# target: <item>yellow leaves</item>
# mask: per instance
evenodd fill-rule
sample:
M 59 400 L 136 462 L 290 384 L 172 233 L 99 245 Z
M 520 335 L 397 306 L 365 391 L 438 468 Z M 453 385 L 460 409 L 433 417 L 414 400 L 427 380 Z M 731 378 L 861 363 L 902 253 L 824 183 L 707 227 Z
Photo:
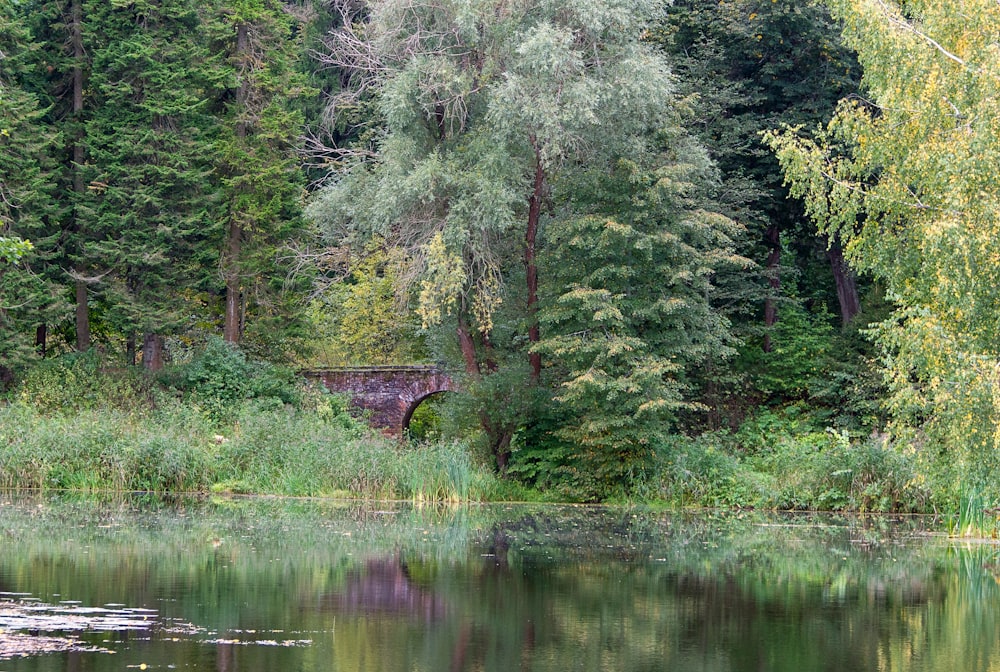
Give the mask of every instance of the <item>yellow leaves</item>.
M 431 325 L 439 323 L 445 314 L 450 314 L 455 308 L 466 281 L 465 266 L 460 255 L 447 249 L 441 232 L 437 232 L 431 239 L 424 249 L 426 260 L 426 277 L 421 283 L 419 298 L 418 312 L 425 328 Z

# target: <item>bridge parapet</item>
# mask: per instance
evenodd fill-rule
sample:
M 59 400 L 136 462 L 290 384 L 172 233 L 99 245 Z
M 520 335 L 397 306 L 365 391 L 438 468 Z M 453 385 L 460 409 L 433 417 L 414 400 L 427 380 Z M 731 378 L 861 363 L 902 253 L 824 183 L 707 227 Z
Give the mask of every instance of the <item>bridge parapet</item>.
M 350 393 L 354 407 L 368 412 L 369 423 L 373 426 L 384 430 L 386 434 L 398 437 L 404 432 L 415 409 L 425 399 L 434 394 L 446 391 L 454 391 L 458 388 L 448 373 L 441 367 L 428 365 L 394 366 L 380 366 L 330 368 L 302 372 L 305 378 L 321 382 L 330 392 Z

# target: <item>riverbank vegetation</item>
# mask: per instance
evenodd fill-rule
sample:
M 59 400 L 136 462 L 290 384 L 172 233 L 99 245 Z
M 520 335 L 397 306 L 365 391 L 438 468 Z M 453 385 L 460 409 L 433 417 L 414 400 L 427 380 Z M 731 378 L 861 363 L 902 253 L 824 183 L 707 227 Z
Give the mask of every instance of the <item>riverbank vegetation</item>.
M 0 7 L 0 487 L 231 491 L 442 499 L 653 500 L 683 505 L 842 510 L 987 511 L 1000 487 L 995 281 L 997 127 L 996 3 L 804 2 L 683 0 L 466 1 L 354 0 L 168 0 L 110 4 L 88 0 L 32 0 Z M 307 386 L 294 372 L 319 366 L 439 362 L 461 380 L 462 391 L 421 410 L 405 443 L 388 441 L 353 417 L 345 400 Z

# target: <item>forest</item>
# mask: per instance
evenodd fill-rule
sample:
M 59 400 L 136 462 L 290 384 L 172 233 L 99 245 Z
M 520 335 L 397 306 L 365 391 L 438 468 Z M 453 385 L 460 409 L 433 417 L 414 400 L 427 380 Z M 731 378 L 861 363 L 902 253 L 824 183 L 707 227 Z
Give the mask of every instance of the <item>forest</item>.
M 959 513 L 959 525 L 987 529 L 1000 483 L 1000 252 L 1000 6 L 993 0 L 436 0 L 0 0 L 0 487 L 225 491 L 459 499 L 638 500 L 702 506 Z M 323 366 L 437 363 L 461 379 L 463 391 L 422 404 L 404 443 L 386 441 L 350 414 L 346 399 L 306 386 L 298 372 Z

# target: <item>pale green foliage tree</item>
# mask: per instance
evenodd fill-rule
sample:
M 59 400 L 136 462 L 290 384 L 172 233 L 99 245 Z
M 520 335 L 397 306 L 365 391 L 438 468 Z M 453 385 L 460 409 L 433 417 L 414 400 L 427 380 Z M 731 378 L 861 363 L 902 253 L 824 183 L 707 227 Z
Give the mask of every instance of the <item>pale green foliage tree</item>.
M 377 365 L 404 364 L 426 360 L 418 318 L 397 292 L 401 273 L 405 272 L 406 262 L 398 248 L 386 249 L 375 240 L 373 245 L 350 260 L 346 276 L 324 288 L 310 304 L 307 315 L 311 323 L 313 352 L 309 360 L 312 366 Z
M 793 128 L 769 136 L 795 193 L 804 197 L 810 214 L 826 233 L 842 236 L 851 263 L 883 280 L 897 307 L 894 317 L 876 330 L 885 349 L 894 396 L 892 402 L 900 427 L 919 428 L 939 446 L 947 447 L 951 463 L 995 474 L 1000 437 L 1000 296 L 1000 255 L 996 249 L 1000 233 L 1000 93 L 1000 6 L 993 0 L 955 0 L 951 2 L 870 0 L 831 0 L 833 13 L 844 22 L 845 39 L 860 54 L 867 100 L 843 100 L 831 122 L 809 139 Z
M 531 345 L 541 340 L 536 317 L 539 287 L 536 251 L 558 200 L 580 165 L 608 165 L 614 157 L 649 154 L 655 132 L 674 123 L 668 116 L 675 102 L 666 61 L 639 39 L 649 22 L 664 8 L 657 0 L 441 0 L 419 3 L 409 0 L 375 0 L 358 13 L 356 2 L 343 2 L 344 28 L 333 34 L 327 63 L 348 73 L 351 84 L 333 104 L 347 115 L 366 99 L 376 98 L 384 130 L 374 143 L 335 154 L 342 167 L 312 205 L 312 215 L 334 245 L 351 236 L 378 236 L 405 247 L 420 266 L 420 311 L 427 325 L 451 318 L 456 324 L 466 369 L 473 377 L 496 371 L 498 359 L 492 335 L 501 302 L 511 300 L 507 279 L 519 265 L 524 277 L 521 338 Z M 497 426 L 481 413 L 499 468 L 504 469 L 513 426 Z M 528 347 L 529 380 L 538 380 L 541 370 L 540 351 Z

